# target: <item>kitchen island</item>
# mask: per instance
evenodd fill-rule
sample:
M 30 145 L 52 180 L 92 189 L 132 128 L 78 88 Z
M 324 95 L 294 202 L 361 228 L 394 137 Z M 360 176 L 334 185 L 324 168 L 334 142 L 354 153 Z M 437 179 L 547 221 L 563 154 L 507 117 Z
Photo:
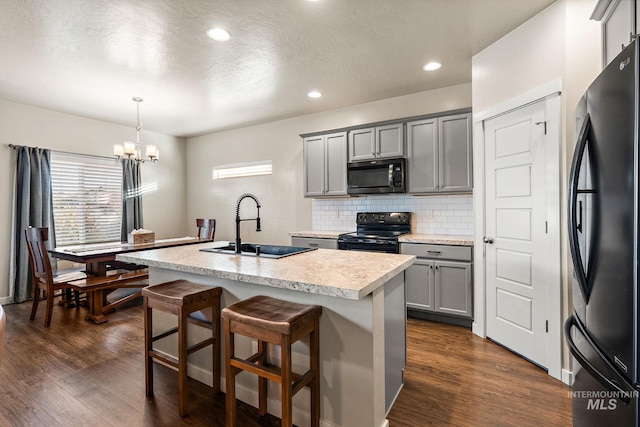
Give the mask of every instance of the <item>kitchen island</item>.
M 415 260 L 414 256 L 405 255 L 320 249 L 278 259 L 270 259 L 252 256 L 204 252 L 199 249 L 226 245 L 227 241 L 118 255 L 117 260 L 149 265 L 149 282 L 153 285 L 178 278 L 224 288 L 221 303 L 223 307 L 254 295 L 265 295 L 299 303 L 320 305 L 324 307 L 320 325 L 321 426 L 364 426 L 381 427 L 388 424 L 385 418 L 403 384 L 403 371 L 406 360 L 406 324 L 404 272 Z M 189 376 L 211 385 L 211 357 L 206 348 L 189 358 Z M 237 398 L 257 407 L 257 379 L 252 375 L 237 376 Z M 293 422 L 299 426 L 309 425 L 309 390 L 303 389 L 294 398 Z M 298 341 L 293 347 L 293 371 L 304 372 L 308 366 L 308 345 Z M 177 322 L 170 316 L 160 312 L 154 314 L 154 328 L 158 333 L 173 326 Z M 255 351 L 255 341 L 242 337 L 236 337 L 236 353 L 245 357 Z M 279 391 L 276 384 L 270 384 L 268 411 L 276 416 L 280 415 Z M 177 353 L 175 343 L 159 341 L 160 349 L 172 355 Z M 194 329 L 189 339 L 201 340 L 206 332 Z M 277 353 L 269 355 L 277 360 Z

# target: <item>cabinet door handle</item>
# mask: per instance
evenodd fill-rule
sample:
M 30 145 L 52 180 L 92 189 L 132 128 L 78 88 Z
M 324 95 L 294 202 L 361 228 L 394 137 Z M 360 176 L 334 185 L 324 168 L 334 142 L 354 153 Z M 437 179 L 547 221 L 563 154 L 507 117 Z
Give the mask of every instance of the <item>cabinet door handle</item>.
M 484 240 L 483 238 L 484 243 L 492 244 L 494 243 L 494 239 L 491 237 L 484 237 Z
M 309 247 L 318 247 L 318 244 L 316 243 L 309 243 Z
M 440 254 L 443 252 L 439 251 L 428 250 L 427 252 L 430 254 Z

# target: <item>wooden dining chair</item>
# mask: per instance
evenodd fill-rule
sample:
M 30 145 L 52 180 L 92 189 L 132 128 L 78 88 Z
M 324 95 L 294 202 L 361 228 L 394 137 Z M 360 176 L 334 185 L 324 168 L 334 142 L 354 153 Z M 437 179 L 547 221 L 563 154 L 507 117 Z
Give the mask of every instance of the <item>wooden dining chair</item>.
M 197 218 L 196 222 L 198 229 L 198 237 L 205 239 L 214 239 L 215 233 L 216 219 L 205 219 Z
M 52 268 L 49 255 L 45 243 L 48 239 L 48 228 L 29 227 L 25 231 L 26 240 L 28 249 L 33 280 L 33 303 L 30 318 L 30 320 L 34 320 L 40 299 L 40 292 L 44 291 L 47 304 L 44 322 L 44 327 L 49 327 L 51 322 L 55 292 L 61 290 L 73 290 L 75 295 L 76 307 L 79 307 L 79 293 L 68 282 L 85 278 L 87 277 L 84 272 L 76 270 L 71 270 L 54 272 Z

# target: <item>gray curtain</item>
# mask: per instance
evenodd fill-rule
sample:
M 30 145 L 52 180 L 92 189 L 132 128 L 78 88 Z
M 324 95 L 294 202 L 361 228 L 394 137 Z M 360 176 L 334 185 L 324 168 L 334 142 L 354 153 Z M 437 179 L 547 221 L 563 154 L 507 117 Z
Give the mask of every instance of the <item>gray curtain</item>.
M 14 302 L 22 302 L 33 297 L 33 285 L 29 267 L 29 258 L 25 238 L 24 230 L 30 226 L 37 227 L 49 227 L 49 234 L 48 247 L 52 248 L 55 244 L 51 181 L 51 169 L 50 150 L 31 147 L 15 147 L 16 153 L 15 209 L 14 224 L 15 235 L 13 268 L 15 272 L 14 281 Z
M 123 242 L 127 241 L 127 235 L 134 229 L 138 229 L 143 227 L 142 199 L 141 188 L 140 162 L 130 159 L 124 159 L 122 164 L 123 166 L 123 180 L 122 178 L 123 192 L 122 223 L 121 232 L 121 239 Z

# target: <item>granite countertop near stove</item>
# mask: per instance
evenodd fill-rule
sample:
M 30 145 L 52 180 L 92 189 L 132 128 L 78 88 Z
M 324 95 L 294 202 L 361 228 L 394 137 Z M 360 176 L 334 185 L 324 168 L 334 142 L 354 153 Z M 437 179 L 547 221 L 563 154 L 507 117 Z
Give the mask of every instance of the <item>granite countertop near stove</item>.
M 348 231 L 298 231 L 289 233 L 291 237 L 317 238 L 338 239 L 340 234 L 348 233 Z
M 473 236 L 442 235 L 422 234 L 416 234 L 413 233 L 400 236 L 399 241 L 401 243 L 412 243 L 435 244 L 462 246 L 473 246 L 474 242 Z
M 229 242 L 216 242 L 136 252 L 119 255 L 115 258 L 120 261 L 183 272 L 311 293 L 355 300 L 362 299 L 413 264 L 416 258 L 412 255 L 388 254 L 377 252 L 349 251 L 339 251 L 327 249 L 319 249 L 277 259 L 231 254 L 204 252 L 199 249 L 226 246 Z

